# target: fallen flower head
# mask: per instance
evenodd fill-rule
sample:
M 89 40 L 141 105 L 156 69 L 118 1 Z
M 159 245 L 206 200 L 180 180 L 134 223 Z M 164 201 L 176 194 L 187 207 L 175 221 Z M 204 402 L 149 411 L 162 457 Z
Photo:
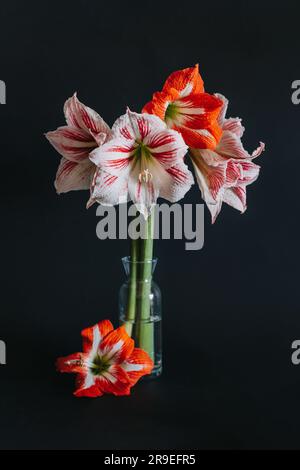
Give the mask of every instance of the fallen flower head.
M 56 363 L 57 371 L 77 374 L 76 383 L 76 388 L 74 394 L 77 397 L 96 397 L 106 394 L 113 394 L 117 396 L 125 395 L 129 395 L 131 389 L 142 376 L 150 374 L 153 368 L 153 361 L 145 351 L 134 347 L 134 341 L 128 335 L 124 327 L 120 327 L 114 330 L 113 326 L 109 320 L 103 320 L 92 327 L 84 329 L 81 334 L 83 339 L 83 352 L 74 353 L 68 356 L 59 358 Z

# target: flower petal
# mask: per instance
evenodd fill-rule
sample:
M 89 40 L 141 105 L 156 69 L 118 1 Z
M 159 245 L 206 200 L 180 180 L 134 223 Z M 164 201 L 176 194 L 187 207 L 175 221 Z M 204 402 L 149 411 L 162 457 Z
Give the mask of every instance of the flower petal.
M 240 139 L 233 133 L 228 131 L 224 131 L 222 135 L 221 139 L 217 148 L 218 153 L 223 156 L 229 158 L 245 159 L 250 158 L 249 153 L 244 149 Z
M 229 103 L 228 99 L 221 94 L 217 93 L 215 93 L 214 96 L 218 98 L 218 99 L 222 101 L 222 105 L 218 118 L 218 122 L 221 128 L 222 127 L 223 127 L 227 110 L 228 108 L 228 103 Z
M 90 160 L 102 170 L 113 175 L 126 177 L 130 170 L 130 163 L 134 157 L 134 153 L 136 148 L 135 140 L 131 140 L 120 137 L 114 138 L 100 147 L 94 150 L 90 155 Z
M 58 358 L 56 362 L 56 368 L 59 372 L 66 373 L 82 373 L 83 369 L 83 354 L 79 352 L 67 356 Z
M 153 132 L 144 139 L 144 143 L 147 147 L 152 156 L 165 168 L 169 168 L 182 162 L 184 157 L 188 150 L 188 148 L 183 139 L 180 133 L 174 130 L 170 129 L 165 129 Z
M 95 170 L 95 166 L 88 160 L 83 163 L 76 163 L 69 160 L 63 157 L 61 161 L 56 174 L 55 185 L 58 194 L 65 193 L 74 190 L 78 190 L 89 189 Z
M 243 213 L 246 209 L 247 208 L 246 203 L 246 188 L 242 185 L 240 185 L 235 187 L 227 189 L 224 194 L 223 198 L 224 202 Z
M 262 142 L 260 142 L 260 144 L 257 148 L 257 149 L 252 152 L 251 157 L 253 159 L 258 157 L 265 149 L 265 144 Z
M 198 184 L 201 191 L 202 197 L 206 203 L 215 204 L 217 203 L 219 193 L 226 184 L 226 174 L 228 162 L 216 153 L 206 149 L 201 150 L 199 149 L 191 149 L 191 155 Z
M 102 393 L 107 393 L 112 394 L 117 396 L 130 395 L 130 389 L 132 385 L 128 376 L 125 370 L 121 366 L 117 364 L 112 364 L 107 371 L 102 374 L 102 376 L 96 378 L 96 383 Z
M 94 376 L 90 373 L 86 374 L 78 374 L 76 378 L 76 388 L 74 394 L 77 397 L 84 397 L 95 398 L 100 396 L 104 394 L 103 393 L 100 389 L 97 384 Z
M 231 118 L 227 119 L 225 118 L 228 107 L 229 102 L 228 99 L 221 94 L 215 92 L 215 96 L 220 99 L 223 103 L 223 105 L 218 118 L 218 122 L 222 129 L 224 131 L 228 130 L 228 131 L 232 132 L 237 135 L 237 137 L 241 138 L 245 130 L 241 123 L 241 119 L 239 118 Z
M 83 351 L 92 355 L 94 355 L 97 353 L 100 343 L 103 339 L 109 332 L 113 331 L 113 327 L 112 323 L 108 320 L 103 320 L 95 325 L 86 329 L 82 330 L 81 335 L 83 339 Z
M 171 90 L 167 93 L 163 91 L 154 93 L 151 101 L 146 104 L 142 109 L 142 113 L 147 113 L 151 115 L 155 115 L 159 117 L 163 122 L 165 119 L 165 114 L 169 104 L 180 97 L 179 93 L 174 89 L 169 89 Z
M 121 364 L 121 366 L 127 374 L 130 380 L 131 385 L 135 385 L 138 380 L 143 376 L 151 373 L 153 368 L 154 364 L 152 360 L 148 354 L 143 350 L 136 347 L 129 358 Z
M 174 118 L 174 125 L 178 127 L 185 126 L 191 129 L 203 129 L 208 127 L 212 124 L 217 123 L 217 119 L 220 113 L 223 103 L 220 99 L 213 95 L 206 93 L 202 93 L 200 94 L 194 94 L 180 99 L 173 102 L 173 106 L 175 107 Z
M 237 135 L 232 132 L 228 131 L 224 131 L 222 135 L 221 139 L 217 147 L 217 152 L 221 155 L 228 158 L 247 159 L 252 159 L 258 157 L 265 149 L 265 145 L 261 142 L 259 147 L 251 154 L 246 151 L 243 146 L 241 140 Z
M 56 150 L 64 157 L 74 162 L 81 162 L 88 158 L 89 153 L 98 145 L 92 135 L 84 130 L 77 128 L 64 126 L 60 127 L 54 131 L 51 131 L 45 134 L 46 137 Z
M 169 180 L 167 185 L 162 185 L 160 189 L 160 196 L 169 201 L 173 203 L 178 201 L 183 198 L 190 188 L 194 183 L 194 179 L 192 173 L 189 171 L 187 166 L 182 162 L 182 164 L 179 164 L 170 168 L 167 168 L 166 171 L 170 176 L 172 180 Z
M 65 117 L 67 122 L 69 126 L 76 127 L 83 130 L 90 131 L 94 134 L 98 134 L 105 133 L 108 137 L 110 134 L 110 128 L 105 122 L 96 112 L 79 101 L 75 92 L 74 95 L 65 102 L 64 109 Z
M 239 138 L 241 138 L 243 136 L 245 129 L 242 125 L 241 122 L 243 121 L 239 118 L 228 118 L 230 119 L 226 119 L 223 125 L 223 131 L 227 131 L 231 132 L 237 136 Z
M 190 129 L 186 126 L 178 127 L 178 129 L 175 125 L 175 129 L 181 133 L 183 138 L 185 142 L 190 148 L 207 149 L 214 150 L 219 141 L 222 134 L 222 130 L 217 123 L 209 125 L 206 129 Z
M 260 166 L 259 166 L 251 161 L 246 160 L 248 161 L 242 160 L 244 161 L 240 161 L 240 165 L 242 169 L 242 177 L 238 181 L 248 185 L 254 182 L 258 178 L 260 170 Z
M 87 208 L 91 207 L 95 202 L 105 205 L 115 205 L 123 202 L 127 202 L 128 196 L 128 186 L 127 182 L 124 178 L 113 175 L 101 170 L 98 168 L 95 173 L 91 187 L 91 196 L 87 204 Z
M 122 362 L 128 358 L 131 354 L 134 348 L 134 342 L 128 335 L 123 325 L 107 334 L 101 343 L 98 351 L 101 357 L 105 357 L 105 359 L 117 364 Z
M 169 92 L 170 89 L 174 89 L 178 91 L 182 97 L 187 96 L 192 93 L 204 93 L 204 88 L 203 81 L 199 73 L 199 68 L 197 63 L 194 67 L 187 68 L 173 72 L 167 79 L 164 85 L 163 90 L 165 92 Z
M 116 120 L 112 128 L 113 138 L 119 137 L 127 139 L 130 141 L 133 140 L 144 141 L 146 137 L 154 131 L 165 130 L 167 125 L 157 116 L 149 114 L 141 114 L 133 112 L 128 109 L 127 112 Z
M 243 172 L 242 167 L 240 163 L 234 159 L 230 159 L 227 161 L 226 172 L 226 185 L 229 186 L 235 186 L 240 179 L 242 178 Z

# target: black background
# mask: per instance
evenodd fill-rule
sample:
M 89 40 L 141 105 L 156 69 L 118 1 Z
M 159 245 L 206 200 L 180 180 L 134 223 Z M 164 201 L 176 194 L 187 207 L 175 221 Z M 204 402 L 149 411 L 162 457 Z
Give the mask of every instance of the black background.
M 300 448 L 299 422 L 300 368 L 291 364 L 291 342 L 300 338 L 299 239 L 299 145 L 300 107 L 291 103 L 291 82 L 300 78 L 299 1 L 271 2 L 259 1 L 183 2 L 179 4 L 153 1 L 127 2 L 119 1 L 25 2 L 10 0 L 0 6 L 0 78 L 7 84 L 7 104 L 0 107 L 1 157 L 1 303 L 0 338 L 7 343 L 7 366 L 0 366 L 0 448 L 5 449 L 207 449 Z M 257 162 L 262 166 L 261 178 L 248 190 L 248 211 L 243 215 L 226 206 L 213 227 L 206 209 L 205 245 L 202 251 L 185 251 L 183 241 L 157 241 L 155 248 L 159 261 L 155 277 L 163 292 L 164 340 L 164 374 L 159 381 L 139 384 L 129 397 L 106 396 L 96 400 L 77 399 L 72 396 L 74 377 L 56 374 L 54 367 L 55 357 L 81 350 L 80 330 L 106 317 L 117 321 L 117 294 L 124 277 L 119 259 L 129 251 L 128 241 L 99 241 L 95 235 L 96 222 L 95 207 L 86 212 L 85 205 L 88 193 L 78 192 L 57 197 L 52 184 L 60 158 L 42 135 L 64 123 L 62 108 L 65 99 L 77 90 L 79 99 L 98 111 L 110 125 L 128 106 L 138 112 L 172 71 L 198 63 L 208 92 L 221 92 L 230 99 L 229 115 L 242 117 L 246 130 L 244 144 L 251 152 L 262 139 L 266 144 L 266 151 Z M 196 185 L 183 202 L 201 202 Z

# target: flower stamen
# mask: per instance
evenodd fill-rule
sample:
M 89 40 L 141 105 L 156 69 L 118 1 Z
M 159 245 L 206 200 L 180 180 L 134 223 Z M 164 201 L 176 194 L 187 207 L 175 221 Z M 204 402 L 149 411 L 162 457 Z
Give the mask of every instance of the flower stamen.
M 144 169 L 139 175 L 139 181 L 147 184 L 152 181 L 153 177 L 152 173 L 147 169 Z

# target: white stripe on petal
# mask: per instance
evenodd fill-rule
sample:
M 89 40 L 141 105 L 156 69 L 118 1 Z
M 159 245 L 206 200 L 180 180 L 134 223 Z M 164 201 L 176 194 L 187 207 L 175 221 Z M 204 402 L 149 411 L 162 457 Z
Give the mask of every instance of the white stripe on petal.
M 143 369 L 144 367 L 144 365 L 142 364 L 138 364 L 125 362 L 122 364 L 122 368 L 127 372 L 139 371 Z
M 92 373 L 88 372 L 86 375 L 84 382 L 84 384 L 82 388 L 88 388 L 94 385 L 95 383 L 95 377 Z
M 95 325 L 93 328 L 93 343 L 91 351 L 91 354 L 93 358 L 97 353 L 99 346 L 100 343 L 102 339 L 98 326 L 99 325 Z
M 122 347 L 124 343 L 122 340 L 119 340 L 118 342 L 114 344 L 112 348 L 108 350 L 105 350 L 101 351 L 102 356 L 106 356 L 104 357 L 108 360 L 114 356 Z
M 103 372 L 102 371 L 102 376 L 104 377 L 112 383 L 115 383 L 117 380 L 117 378 L 107 371 Z

